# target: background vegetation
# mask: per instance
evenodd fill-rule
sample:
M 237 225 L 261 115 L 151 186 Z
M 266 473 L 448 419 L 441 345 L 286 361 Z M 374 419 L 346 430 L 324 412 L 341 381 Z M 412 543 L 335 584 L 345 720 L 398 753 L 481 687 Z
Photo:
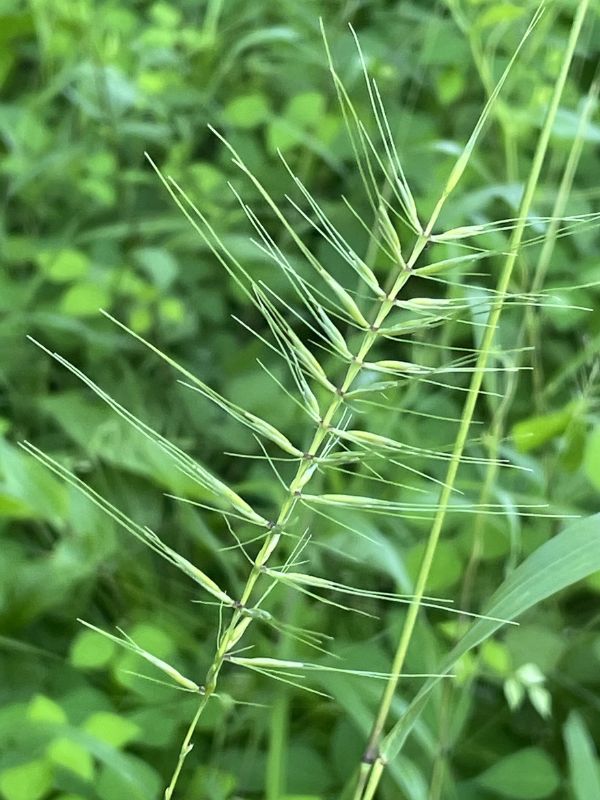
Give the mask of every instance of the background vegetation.
M 158 2 L 106 0 L 3 0 L 0 4 L 0 173 L 3 185 L 0 406 L 0 796 L 8 800 L 151 800 L 161 795 L 195 704 L 186 697 L 135 677 L 140 659 L 76 624 L 79 616 L 108 630 L 119 624 L 139 643 L 198 677 L 204 675 L 214 646 L 216 610 L 189 603 L 197 597 L 186 582 L 15 445 L 28 439 L 71 468 L 137 521 L 148 525 L 235 593 L 247 569 L 221 518 L 168 499 L 190 488 L 153 447 L 25 338 L 28 333 L 70 360 L 134 412 L 248 496 L 276 502 L 278 488 L 265 461 L 233 461 L 225 452 L 256 453 L 254 439 L 198 395 L 180 386 L 170 368 L 98 314 L 106 308 L 224 394 L 293 433 L 300 421 L 256 359 L 283 373 L 262 343 L 230 318 L 232 314 L 260 331 L 260 318 L 169 199 L 144 159 L 144 150 L 192 196 L 242 263 L 285 298 L 290 288 L 250 240 L 251 230 L 227 182 L 243 188 L 244 199 L 269 219 L 268 211 L 206 126 L 210 121 L 224 133 L 281 203 L 290 186 L 278 148 L 359 252 L 367 251 L 367 238 L 340 198 L 348 196 L 371 224 L 327 67 L 317 19 L 323 16 L 339 70 L 364 119 L 370 118 L 357 55 L 345 23 L 352 22 L 380 87 L 409 182 L 421 208 L 430 209 L 489 92 L 516 45 L 535 4 L 494 0 L 299 2 Z M 592 743 L 600 737 L 600 575 L 594 575 L 536 609 L 460 664 L 455 691 L 439 690 L 381 791 L 381 797 L 425 800 L 432 775 L 443 776 L 443 798 L 564 798 L 592 800 L 598 766 Z M 595 361 L 600 339 L 598 231 L 586 224 L 557 239 L 546 280 L 552 300 L 536 310 L 510 309 L 501 322 L 500 339 L 509 350 L 526 312 L 525 342 L 536 372 L 486 385 L 512 397 L 501 453 L 531 472 L 498 475 L 492 494 L 505 513 L 484 523 L 479 551 L 470 517 L 451 517 L 436 558 L 429 590 L 477 610 L 515 564 L 562 527 L 559 519 L 522 517 L 514 507 L 523 502 L 546 503 L 552 515 L 587 515 L 597 510 L 600 487 L 600 429 Z M 360 757 L 380 688 L 345 676 L 323 676 L 316 685 L 335 700 L 275 685 L 260 675 L 230 668 L 223 677 L 223 699 L 204 716 L 181 788 L 180 800 L 277 797 L 318 800 L 341 796 Z M 552 2 L 513 72 L 492 123 L 445 218 L 450 227 L 512 217 L 578 2 Z M 393 527 L 357 510 L 343 520 L 369 534 L 359 539 L 325 518 L 314 523 L 323 548 L 318 564 L 337 581 L 409 592 L 423 548 L 423 522 L 398 519 Z M 559 112 L 535 213 L 549 215 L 574 141 L 583 147 L 567 207 L 572 216 L 598 210 L 600 123 L 593 113 L 583 134 L 577 127 L 600 55 L 598 4 L 592 4 Z M 362 608 L 380 615 L 378 623 L 281 592 L 276 602 L 285 620 L 336 636 L 336 648 L 367 669 L 387 670 L 403 612 L 368 599 Z M 397 418 L 419 445 L 449 439 L 462 404 L 431 385 L 412 408 L 435 416 Z M 422 618 L 407 667 L 416 673 L 429 670 L 457 636 L 462 622 L 435 611 Z M 481 292 L 494 261 L 475 276 L 457 272 L 450 296 L 465 303 L 470 322 L 481 318 Z M 451 323 L 434 340 L 443 348 L 476 346 L 477 328 Z M 521 253 L 513 291 L 527 291 L 539 251 L 532 246 Z M 291 654 L 272 629 L 253 633 L 261 653 Z M 477 407 L 483 443 L 501 401 L 489 395 Z M 476 496 L 485 476 L 475 465 L 464 473 L 462 489 Z M 414 360 L 433 359 L 432 351 L 414 342 Z M 499 230 L 492 245 L 502 250 L 506 236 Z M 338 475 L 337 492 L 355 478 Z M 401 684 L 408 697 L 420 684 Z

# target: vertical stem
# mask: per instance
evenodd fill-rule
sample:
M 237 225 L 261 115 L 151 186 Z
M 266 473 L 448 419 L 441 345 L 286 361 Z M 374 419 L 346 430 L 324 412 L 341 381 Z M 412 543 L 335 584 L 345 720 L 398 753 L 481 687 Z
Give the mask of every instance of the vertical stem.
M 371 800 L 378 786 L 383 770 L 385 761 L 379 750 L 381 740 L 399 679 L 400 679 L 418 615 L 455 482 L 496 331 L 511 278 L 545 157 L 552 129 L 576 45 L 590 0 L 584 0 L 579 4 L 572 26 L 566 51 L 547 114 L 539 137 L 530 172 L 521 200 L 517 222 L 510 240 L 509 253 L 504 263 L 497 286 L 496 299 L 491 309 L 476 366 L 473 374 L 445 481 L 416 582 L 414 597 L 409 607 L 390 673 L 390 677 L 384 691 L 363 761 L 374 764 L 360 800 Z
M 591 87 L 580 117 L 575 138 L 566 162 L 551 216 L 529 290 L 533 294 L 541 291 L 554 249 L 561 218 L 564 213 L 584 144 L 584 133 L 597 99 L 600 86 L 600 81 L 596 78 Z M 490 433 L 487 439 L 487 455 L 489 462 L 479 500 L 482 506 L 489 502 L 498 472 L 497 459 L 501 442 L 506 426 L 506 417 L 511 406 L 518 383 L 516 379 L 507 385 L 502 401 L 495 410 Z M 475 518 L 473 544 L 465 571 L 460 603 L 461 608 L 469 611 L 473 585 L 483 550 L 485 517 L 479 513 Z M 440 755 L 435 760 L 430 787 L 429 800 L 439 800 L 443 788 L 445 759 L 443 755 L 446 749 L 443 729 L 440 733 Z M 528 322 L 531 323 L 532 312 L 537 310 L 526 307 L 523 321 L 519 330 L 515 346 L 518 351 L 525 340 Z M 455 692 L 451 684 L 445 682 L 443 696 L 443 709 L 445 717 Z M 521 354 L 517 352 L 515 365 L 519 366 L 522 360 Z
M 201 715 L 208 700 L 208 696 L 204 695 L 189 726 L 182 744 L 177 764 L 169 784 L 165 791 L 164 796 L 165 800 L 171 800 L 181 771 L 184 763 L 185 759 L 193 747 L 191 743 L 192 738 Z

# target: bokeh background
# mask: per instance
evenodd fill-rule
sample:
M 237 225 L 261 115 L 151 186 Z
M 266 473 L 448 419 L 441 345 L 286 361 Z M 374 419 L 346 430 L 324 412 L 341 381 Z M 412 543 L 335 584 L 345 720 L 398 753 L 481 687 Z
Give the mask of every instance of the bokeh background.
M 294 433 L 299 416 L 255 362 L 269 353 L 232 315 L 263 331 L 263 322 L 172 202 L 144 158 L 144 150 L 188 192 L 246 268 L 288 298 L 286 283 L 249 239 L 252 233 L 228 181 L 269 221 L 269 211 L 207 128 L 209 122 L 224 132 L 279 202 L 291 188 L 276 150 L 280 149 L 349 240 L 365 251 L 368 242 L 341 199 L 346 195 L 371 224 L 326 63 L 319 25 L 322 16 L 340 73 L 365 120 L 371 117 L 348 21 L 354 26 L 383 96 L 409 182 L 422 209 L 428 210 L 535 6 L 530 2 L 401 0 L 147 2 L 143 0 L 1 0 L 0 5 L 0 177 L 2 185 L 0 328 L 0 796 L 5 800 L 152 800 L 161 796 L 194 705 L 188 698 L 132 676 L 140 661 L 78 625 L 78 616 L 110 630 L 118 624 L 145 646 L 197 676 L 204 675 L 214 644 L 216 619 L 213 608 L 190 604 L 194 588 L 23 452 L 16 443 L 28 439 L 67 465 L 133 518 L 152 527 L 222 583 L 238 589 L 248 566 L 238 552 L 221 549 L 231 542 L 221 519 L 164 497 L 190 489 L 162 455 L 26 338 L 29 334 L 68 359 L 136 413 L 247 495 L 275 502 L 279 490 L 265 462 L 229 458 L 227 451 L 256 452 L 254 441 L 212 406 L 177 384 L 175 372 L 99 314 L 105 308 L 230 398 Z M 531 613 L 460 666 L 462 686 L 447 724 L 448 697 L 437 695 L 403 755 L 401 781 L 392 775 L 382 784 L 381 797 L 425 800 L 435 764 L 446 770 L 442 798 L 581 799 L 564 737 L 568 721 L 589 748 L 600 735 L 600 576 L 594 576 Z M 600 259 L 597 227 L 582 224 L 557 241 L 547 278 L 554 304 L 536 311 L 527 344 L 535 346 L 535 377 L 518 384 L 505 435 L 505 452 L 532 470 L 524 485 L 500 476 L 495 495 L 507 513 L 487 526 L 481 565 L 468 599 L 476 609 L 515 564 L 560 527 L 560 520 L 522 518 L 513 507 L 524 499 L 547 503 L 555 514 L 590 514 L 598 508 L 600 485 L 600 425 L 597 411 Z M 323 685 L 335 701 L 275 686 L 259 676 L 231 669 L 223 678 L 225 701 L 209 706 L 181 785 L 181 800 L 265 798 L 265 775 L 273 761 L 273 716 L 283 745 L 281 797 L 314 800 L 342 797 L 360 753 L 379 688 L 340 678 Z M 513 216 L 578 2 L 555 0 L 516 65 L 490 126 L 444 222 L 457 226 Z M 357 540 L 321 520 L 323 540 L 355 558 L 329 568 L 351 583 L 409 590 L 422 550 L 425 527 L 406 522 L 395 532 L 358 512 L 352 517 L 371 537 Z M 556 123 L 535 212 L 549 214 L 600 54 L 598 2 L 591 5 Z M 402 612 L 381 608 L 377 625 L 310 602 L 280 597 L 288 619 L 333 634 L 370 668 L 386 669 Z M 449 526 L 435 562 L 430 591 L 458 599 L 472 551 L 472 526 L 458 520 Z M 600 182 L 600 121 L 592 114 L 567 209 L 572 216 L 597 212 Z M 457 634 L 457 622 L 432 614 L 420 628 L 410 667 L 427 667 Z M 460 397 L 448 402 L 432 387 L 420 401 L 432 412 L 459 413 Z M 441 441 L 444 422 L 413 421 L 416 441 Z M 514 291 L 526 291 L 536 248 L 529 248 L 519 261 Z M 255 633 L 262 653 L 280 652 L 278 637 L 268 630 Z M 442 344 L 465 344 L 465 330 L 447 326 Z M 509 313 L 501 333 L 508 342 L 518 323 Z M 477 410 L 485 425 L 495 411 L 491 399 Z M 473 493 L 483 478 L 474 470 L 466 478 Z M 477 296 L 457 286 L 454 297 Z

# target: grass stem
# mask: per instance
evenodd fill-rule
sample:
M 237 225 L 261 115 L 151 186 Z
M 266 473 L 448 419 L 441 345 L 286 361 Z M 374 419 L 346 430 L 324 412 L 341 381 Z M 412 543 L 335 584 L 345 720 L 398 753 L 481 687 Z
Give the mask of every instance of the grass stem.
M 511 236 L 508 255 L 505 260 L 496 289 L 496 298 L 492 306 L 481 345 L 476 367 L 472 377 L 451 459 L 440 495 L 439 504 L 428 539 L 416 582 L 414 598 L 409 607 L 392 665 L 390 678 L 385 688 L 367 746 L 365 761 L 375 760 L 363 793 L 355 796 L 355 800 L 372 800 L 382 775 L 385 763 L 385 756 L 380 750 L 380 745 L 393 700 L 402 672 L 415 627 L 439 540 L 444 524 L 452 490 L 454 486 L 497 328 L 512 275 L 546 154 L 552 130 L 572 59 L 587 10 L 589 0 L 585 0 L 579 6 L 573 22 L 568 43 L 543 126 L 538 141 L 529 175 L 521 199 L 517 223 Z

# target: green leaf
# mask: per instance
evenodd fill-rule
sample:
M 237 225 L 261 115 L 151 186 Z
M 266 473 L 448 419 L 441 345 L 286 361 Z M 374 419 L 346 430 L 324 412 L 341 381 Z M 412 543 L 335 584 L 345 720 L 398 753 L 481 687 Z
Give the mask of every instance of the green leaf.
M 231 797 L 237 785 L 237 780 L 231 773 L 222 771 L 212 766 L 199 766 L 196 770 L 192 779 L 187 793 L 190 798 L 196 798 L 199 800 L 226 800 Z
M 0 517 L 7 517 L 15 519 L 30 517 L 30 510 L 26 503 L 20 500 L 11 497 L 5 494 L 0 492 Z
M 74 285 L 67 290 L 61 299 L 60 306 L 60 311 L 65 314 L 76 317 L 85 317 L 98 315 L 103 308 L 107 308 L 110 304 L 110 294 L 106 289 L 94 283 L 88 282 L 83 282 Z
M 102 66 L 88 61 L 80 64 L 76 71 L 76 85 L 70 94 L 70 98 L 88 114 L 98 119 L 106 119 L 124 115 L 135 103 L 138 98 L 138 89 L 122 70 L 115 66 L 111 65 Z M 102 94 L 98 94 L 98 85 L 102 85 L 103 89 Z
M 287 105 L 285 111 L 285 117 L 291 121 L 292 123 L 301 127 L 307 127 L 316 125 L 321 119 L 325 111 L 325 99 L 323 95 L 318 92 L 310 91 L 293 96 Z
M 150 279 L 155 286 L 162 290 L 168 289 L 177 275 L 178 271 L 178 265 L 173 255 L 163 248 L 149 247 L 137 248 L 133 253 L 133 257 L 137 263 Z
M 32 13 L 28 12 L 22 12 L 20 13 L 3 13 L 0 16 L 0 41 L 4 45 L 14 39 L 29 36 L 35 29 L 34 18 Z M 3 4 L 3 11 L 6 7 L 11 8 L 10 4 Z M 17 4 L 12 4 L 17 9 Z
M 312 794 L 325 792 L 331 785 L 331 770 L 329 765 L 317 751 L 307 745 L 299 743 L 290 743 L 288 750 L 287 784 L 290 790 L 300 795 L 301 793 Z
M 70 658 L 71 663 L 76 667 L 84 669 L 87 668 L 98 668 L 103 667 L 111 660 L 117 649 L 117 645 L 105 637 L 91 630 L 83 630 L 78 634 L 71 647 Z
M 90 265 L 89 260 L 86 254 L 80 251 L 72 249 L 64 249 L 54 253 L 42 253 L 38 258 L 40 265 L 46 276 L 49 280 L 57 283 L 66 282 L 84 277 L 89 270 Z
M 47 749 L 47 755 L 50 761 L 57 766 L 62 767 L 77 775 L 86 782 L 92 781 L 94 777 L 94 762 L 89 752 L 80 744 L 67 737 L 61 737 L 54 740 Z
M 34 760 L 3 770 L 0 774 L 0 791 L 7 800 L 39 800 L 49 791 L 53 782 L 53 773 L 52 766 L 46 761 Z
M 275 119 L 268 125 L 267 136 L 267 142 L 270 153 L 276 153 L 278 150 L 284 152 L 295 147 L 302 140 L 298 129 L 284 119 Z
M 591 798 L 600 798 L 600 773 L 593 740 L 582 717 L 576 712 L 572 712 L 565 723 L 563 731 L 569 766 L 570 781 L 575 800 L 591 800 Z
M 598 489 L 600 489 L 600 426 L 595 428 L 588 438 L 585 450 L 584 463 L 584 468 L 587 476 L 591 483 Z
M 514 669 L 533 662 L 544 673 L 549 674 L 556 669 L 559 660 L 567 647 L 564 637 L 542 625 L 528 624 L 523 624 L 518 627 L 512 627 L 506 634 L 503 641 L 511 655 L 511 659 Z
M 31 720 L 37 722 L 55 724 L 65 724 L 67 721 L 67 716 L 64 710 L 54 701 L 44 695 L 38 694 L 30 701 L 27 711 L 27 717 Z
M 583 132 L 579 130 L 580 114 L 569 109 L 559 109 L 555 121 L 552 132 L 555 137 L 571 141 L 580 135 L 584 140 L 589 142 L 600 143 L 600 126 L 588 121 Z
M 483 612 L 486 615 L 513 621 L 538 603 L 600 569 L 600 513 L 572 524 L 540 547 L 515 569 L 493 595 Z M 405 712 L 386 737 L 382 745 L 382 752 L 389 759 L 394 758 L 400 751 L 406 739 L 427 703 L 432 690 L 441 678 L 430 678 L 424 684 Z M 493 635 L 503 624 L 489 619 L 478 619 L 442 662 L 439 673 L 448 673 L 463 655 Z
M 321 796 L 309 795 L 291 795 L 287 794 L 282 796 L 280 800 L 322 800 Z
M 70 794 L 62 794 L 57 797 L 56 800 L 87 800 L 82 795 L 69 793 Z
M 34 459 L 22 453 L 4 441 L 0 441 L 0 479 L 3 483 L 3 490 L 12 499 L 27 506 L 28 516 L 51 520 L 57 522 L 63 518 L 67 510 L 67 492 L 65 487 Z
M 431 593 L 438 593 L 443 592 L 456 584 L 463 574 L 464 567 L 460 551 L 455 542 L 450 540 L 444 540 L 439 543 L 433 563 L 429 578 L 428 588 Z M 415 579 L 418 573 L 425 548 L 425 543 L 418 543 L 409 550 L 406 560 L 406 565 L 410 575 Z
M 121 754 L 120 761 L 127 765 L 127 773 L 119 772 L 108 766 L 102 768 L 94 787 L 100 800 L 114 800 L 118 798 L 128 798 L 128 800 L 154 800 L 158 798 L 162 782 L 160 777 L 156 770 L 138 758 L 127 754 Z
M 185 318 L 186 309 L 182 301 L 174 297 L 166 297 L 159 302 L 158 308 L 158 312 L 161 319 L 168 323 L 175 324 L 181 323 Z
M 141 622 L 134 626 L 127 634 L 141 647 L 151 652 L 156 656 L 160 658 L 167 659 L 175 652 L 175 646 L 173 640 L 163 629 L 149 623 Z
M 562 442 L 560 458 L 560 465 L 568 472 L 575 472 L 581 465 L 586 447 L 587 435 L 587 424 L 584 417 L 573 420 L 566 431 Z
M 55 418 L 68 436 L 72 438 L 89 454 L 120 468 L 142 475 L 175 493 L 190 497 L 207 496 L 198 494 L 198 486 L 190 477 L 179 470 L 174 471 L 160 450 L 147 438 L 141 435 L 126 421 L 115 416 L 111 418 L 102 405 L 76 391 L 54 393 L 40 401 L 40 405 Z
M 137 737 L 140 730 L 139 726 L 127 719 L 111 712 L 97 712 L 89 717 L 82 726 L 83 730 L 100 740 L 117 748 L 121 748 Z
M 437 79 L 436 87 L 439 98 L 443 105 L 448 105 L 454 102 L 463 91 L 465 84 L 465 75 L 461 70 L 454 67 L 450 67 L 441 72 Z
M 477 784 L 502 796 L 516 800 L 540 800 L 547 797 L 555 792 L 559 785 L 560 781 L 559 775 L 554 763 L 544 751 L 538 748 L 532 747 L 515 752 L 498 761 L 483 773 L 475 778 Z
M 270 115 L 270 111 L 268 101 L 265 95 L 258 93 L 239 96 L 232 101 L 224 108 L 224 117 L 226 122 L 236 127 L 247 129 L 253 128 L 261 124 L 267 120 Z
M 174 739 L 179 723 L 188 719 L 187 713 L 196 710 L 181 704 L 177 715 L 173 715 L 168 718 L 163 714 L 161 710 L 154 701 L 152 704 L 145 707 L 140 707 L 131 714 L 131 720 L 141 730 L 140 737 L 145 746 L 163 749 L 169 746 Z M 224 715 L 223 710 L 223 704 L 208 704 L 207 715 L 199 724 L 200 730 L 207 722 L 209 730 L 215 730 L 222 721 Z
M 489 640 L 482 645 L 481 654 L 482 662 L 486 664 L 490 669 L 499 675 L 505 676 L 511 671 L 511 660 L 510 655 L 505 645 L 501 643 Z
M 515 424 L 512 430 L 512 434 L 516 447 L 522 452 L 528 452 L 537 448 L 551 440 L 563 434 L 573 418 L 577 404 L 571 403 L 563 409 L 552 413 L 527 418 Z
M 476 21 L 476 27 L 481 30 L 485 28 L 507 23 L 519 18 L 525 13 L 525 7 L 506 2 L 500 2 L 490 7 L 484 12 L 480 14 Z

